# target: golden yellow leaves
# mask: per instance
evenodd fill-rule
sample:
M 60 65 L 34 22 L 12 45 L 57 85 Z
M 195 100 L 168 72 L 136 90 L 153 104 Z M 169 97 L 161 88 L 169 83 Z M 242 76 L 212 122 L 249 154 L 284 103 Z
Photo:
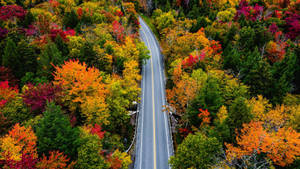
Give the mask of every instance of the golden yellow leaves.
M 22 154 L 28 154 L 32 155 L 33 158 L 37 158 L 36 144 L 37 138 L 34 133 L 31 127 L 26 128 L 22 126 L 20 126 L 18 122 L 9 132 L 9 133 L 2 138 L 0 140 L 0 148 L 1 150 L 0 159 L 6 158 L 18 161 L 21 160 Z
M 116 54 L 115 54 L 116 56 L 121 58 L 125 58 L 129 60 L 136 60 L 136 62 L 139 58 L 139 52 L 133 40 L 133 39 L 128 36 L 125 39 L 125 43 L 119 47 L 114 49 L 116 49 Z
M 140 89 L 138 83 L 141 79 L 141 75 L 139 74 L 138 63 L 137 61 L 133 60 L 123 63 L 125 68 L 123 72 L 124 85 L 125 89 L 129 95 L 128 94 L 128 99 L 132 101 L 136 100 L 136 99 L 140 93 Z
M 65 93 L 65 95 L 62 100 L 69 108 L 73 113 L 78 108 L 80 108 L 82 113 L 86 119 L 87 122 L 95 122 L 101 124 L 101 123 L 108 124 L 107 118 L 109 115 L 106 110 L 106 106 L 105 99 L 108 91 L 106 90 L 105 85 L 102 81 L 102 76 L 98 69 L 94 68 L 87 68 L 85 63 L 82 64 L 77 61 L 68 61 L 61 67 L 55 67 L 56 69 L 54 81 L 53 83 L 62 86 Z

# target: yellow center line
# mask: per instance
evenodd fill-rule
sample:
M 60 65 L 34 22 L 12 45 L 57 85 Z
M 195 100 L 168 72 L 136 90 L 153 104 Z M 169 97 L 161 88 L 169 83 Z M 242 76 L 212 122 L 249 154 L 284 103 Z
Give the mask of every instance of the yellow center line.
M 156 169 L 156 138 L 155 121 L 155 110 L 154 93 L 154 78 L 153 65 L 153 61 L 152 57 L 153 59 L 152 53 L 150 49 L 150 44 L 145 32 L 143 31 L 145 30 L 141 29 L 145 36 L 147 42 L 149 46 L 149 48 L 151 59 L 151 63 L 152 79 L 152 101 L 153 105 L 152 103 L 153 109 L 153 151 L 154 165 L 154 169 Z

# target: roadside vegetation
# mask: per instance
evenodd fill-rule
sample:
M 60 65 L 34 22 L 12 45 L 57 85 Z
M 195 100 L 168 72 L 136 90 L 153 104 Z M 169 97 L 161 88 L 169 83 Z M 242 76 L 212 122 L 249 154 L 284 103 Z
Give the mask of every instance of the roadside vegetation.
M 145 10 L 148 14 L 159 35 L 163 53 L 165 58 L 166 72 L 168 76 L 167 89 L 168 111 L 172 111 L 174 120 L 172 124 L 177 128 L 174 134 L 175 154 L 169 161 L 172 167 L 176 169 L 191 168 L 286 168 L 294 169 L 299 167 L 300 145 L 299 121 L 300 113 L 300 54 L 299 40 L 300 36 L 300 2 L 295 0 L 284 1 L 266 0 L 173 0 L 154 0 Z
M 139 84 L 141 79 L 140 72 L 141 65 L 149 58 L 148 51 L 145 46 L 139 39 L 139 24 L 137 11 L 139 7 L 135 1 L 79 0 L 51 0 L 46 2 L 41 0 L 0 0 L 0 130 L 0 168 L 21 169 L 25 168 L 30 169 L 39 168 L 43 169 L 66 168 L 99 168 L 126 169 L 132 163 L 130 154 L 124 152 L 131 144 L 134 132 L 134 126 L 130 121 L 129 108 L 134 107 L 133 103 L 139 101 L 140 88 Z

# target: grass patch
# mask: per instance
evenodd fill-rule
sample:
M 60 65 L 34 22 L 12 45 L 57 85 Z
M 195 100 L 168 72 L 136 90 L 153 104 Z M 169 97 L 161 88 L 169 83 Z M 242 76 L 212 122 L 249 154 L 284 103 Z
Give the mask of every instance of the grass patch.
M 142 18 L 147 24 L 155 35 L 157 39 L 161 39 L 160 38 L 159 34 L 156 28 L 153 23 L 151 18 L 143 14 L 140 14 L 140 15 Z

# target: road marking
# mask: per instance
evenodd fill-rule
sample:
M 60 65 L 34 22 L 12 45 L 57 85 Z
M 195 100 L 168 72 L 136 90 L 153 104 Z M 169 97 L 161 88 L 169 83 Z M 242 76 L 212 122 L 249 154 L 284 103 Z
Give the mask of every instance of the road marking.
M 144 80 L 145 76 L 145 66 L 143 66 L 143 71 L 142 69 L 143 74 L 142 79 L 143 81 L 142 88 L 143 86 L 142 91 L 142 103 L 143 101 L 142 106 L 142 111 L 143 115 L 140 117 L 142 118 L 141 121 L 141 140 L 140 155 L 140 168 L 142 168 L 142 155 L 143 139 L 143 130 L 144 114 L 144 107 L 145 103 L 144 100 L 145 96 L 144 98 L 145 83 L 145 78 Z
M 169 145 L 169 138 L 167 134 L 169 132 L 167 131 L 171 132 L 168 130 L 167 125 L 168 124 L 167 121 L 168 123 L 165 112 L 164 114 L 165 126 L 165 131 L 166 131 L 165 133 L 167 141 L 167 146 L 168 160 L 170 156 Z M 161 86 L 161 92 L 163 104 L 165 104 L 165 102 L 163 88 L 162 74 L 161 69 L 160 60 L 158 61 L 159 67 L 160 76 Z M 157 46 L 156 43 L 155 44 L 155 48 L 159 55 L 159 51 Z M 145 26 L 147 31 L 151 34 L 151 32 L 147 26 Z M 155 40 L 153 36 L 152 38 L 154 42 L 155 42 Z M 170 164 L 169 167 L 170 169 Z M 161 59 L 160 57 L 159 59 Z
M 154 93 L 154 80 L 153 63 L 153 58 L 152 53 L 150 48 L 150 44 L 145 32 L 143 31 L 145 30 L 141 29 L 144 34 L 149 47 L 149 50 L 151 58 L 151 64 L 152 80 L 152 101 L 153 105 L 152 103 L 153 109 L 153 151 L 154 169 L 158 168 L 156 166 L 156 137 L 155 120 L 155 110 Z

